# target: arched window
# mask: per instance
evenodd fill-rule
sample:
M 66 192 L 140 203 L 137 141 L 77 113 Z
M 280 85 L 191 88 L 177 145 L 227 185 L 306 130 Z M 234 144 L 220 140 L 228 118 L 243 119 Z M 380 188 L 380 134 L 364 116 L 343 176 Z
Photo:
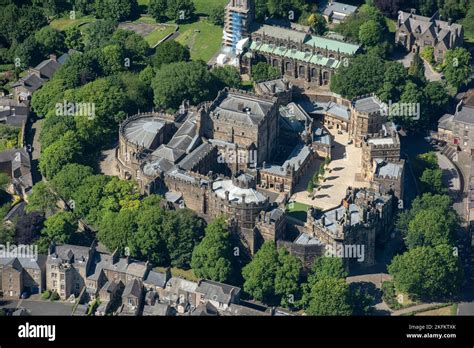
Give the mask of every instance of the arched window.
M 305 67 L 303 66 L 299 66 L 298 71 L 299 76 L 300 76 L 304 77 L 305 75 Z
M 329 73 L 328 71 L 324 71 L 322 75 L 323 80 L 327 81 L 328 79 L 329 81 Z
M 315 68 L 312 68 L 311 71 L 311 77 L 316 77 L 316 75 L 317 73 Z
M 274 67 L 278 67 L 278 60 L 277 59 L 273 59 L 272 66 Z
M 285 72 L 287 72 L 291 71 L 291 64 L 290 62 L 286 62 L 285 67 Z

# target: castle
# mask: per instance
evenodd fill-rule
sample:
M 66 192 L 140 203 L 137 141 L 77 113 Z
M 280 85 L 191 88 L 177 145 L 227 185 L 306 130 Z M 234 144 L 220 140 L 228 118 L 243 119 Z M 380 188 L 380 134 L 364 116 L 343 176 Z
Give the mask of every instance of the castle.
M 218 59 L 221 63 L 230 60 L 224 57 L 228 55 L 232 63 L 239 67 L 241 73 L 252 75 L 252 68 L 254 64 L 263 61 L 278 69 L 284 77 L 290 80 L 297 85 L 305 88 L 309 87 L 328 86 L 332 76 L 339 65 L 344 64 L 345 59 L 355 54 L 360 50 L 360 46 L 342 41 L 314 35 L 309 27 L 292 23 L 277 23 L 280 25 L 259 24 L 254 21 L 255 5 L 252 0 L 231 0 L 226 9 L 225 22 L 223 36 L 223 45 L 225 49 Z

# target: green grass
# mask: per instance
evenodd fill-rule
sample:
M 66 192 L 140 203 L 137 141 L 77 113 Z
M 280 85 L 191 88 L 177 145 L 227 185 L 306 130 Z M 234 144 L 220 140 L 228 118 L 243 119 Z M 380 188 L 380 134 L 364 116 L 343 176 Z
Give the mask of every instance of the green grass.
M 224 7 L 228 4 L 229 0 L 195 0 L 192 2 L 194 2 L 196 10 L 196 14 L 201 15 L 209 15 L 211 10 L 219 6 Z
M 156 24 L 156 20 L 152 17 L 148 15 L 141 15 L 138 19 L 134 21 L 134 22 L 150 24 Z
M 170 267 L 170 271 L 173 277 L 174 276 L 179 277 L 187 280 L 196 282 L 200 279 L 193 273 L 192 269 L 186 270 L 181 269 L 174 267 Z M 153 270 L 157 272 L 165 272 L 166 268 L 164 267 L 155 267 Z
M 307 218 L 307 210 L 311 207 L 308 205 L 303 203 L 297 202 L 291 202 L 287 204 L 288 214 L 288 215 L 301 221 L 305 222 Z
M 164 26 L 160 26 L 158 27 L 153 31 L 149 34 L 144 37 L 145 41 L 151 46 L 149 47 L 153 47 L 160 41 L 175 30 L 175 27 L 171 25 L 168 25 Z
M 97 19 L 92 16 L 85 16 L 83 17 L 74 19 L 74 20 L 67 17 L 55 19 L 51 21 L 50 26 L 58 30 L 63 31 L 72 26 L 77 25 L 82 25 L 90 23 L 96 21 Z
M 220 48 L 222 40 L 222 28 L 213 24 L 206 20 L 202 20 L 191 23 L 178 25 L 180 34 L 176 39 L 176 41 L 189 47 L 191 55 L 191 59 L 196 60 L 202 59 L 206 62 L 214 56 L 214 55 Z

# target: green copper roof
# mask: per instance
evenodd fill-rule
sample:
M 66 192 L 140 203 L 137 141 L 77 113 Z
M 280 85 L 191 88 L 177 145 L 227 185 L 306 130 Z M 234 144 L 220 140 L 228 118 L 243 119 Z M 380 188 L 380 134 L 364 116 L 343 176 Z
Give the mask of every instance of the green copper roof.
M 359 45 L 352 44 L 332 39 L 312 35 L 308 33 L 301 32 L 286 28 L 275 26 L 265 25 L 261 25 L 258 29 L 254 31 L 255 33 L 282 40 L 287 40 L 289 39 L 295 42 L 302 42 L 307 45 L 314 46 L 320 49 L 326 49 L 334 51 L 339 51 L 344 54 L 353 56 L 360 47 Z
M 321 55 L 313 54 L 310 52 L 304 52 L 294 49 L 288 49 L 285 47 L 276 47 L 275 45 L 263 44 L 259 44 L 253 40 L 250 46 L 250 50 L 254 51 L 274 54 L 279 56 L 297 60 L 322 66 L 325 66 L 329 68 L 337 68 L 339 64 L 339 61 L 333 58 L 327 58 Z

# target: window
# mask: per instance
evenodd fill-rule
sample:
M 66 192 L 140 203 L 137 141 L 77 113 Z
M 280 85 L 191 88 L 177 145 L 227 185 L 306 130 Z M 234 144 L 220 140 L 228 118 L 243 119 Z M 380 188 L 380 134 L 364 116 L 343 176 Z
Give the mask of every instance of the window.
M 61 284 L 60 289 L 62 290 L 66 289 L 65 288 L 64 284 Z

